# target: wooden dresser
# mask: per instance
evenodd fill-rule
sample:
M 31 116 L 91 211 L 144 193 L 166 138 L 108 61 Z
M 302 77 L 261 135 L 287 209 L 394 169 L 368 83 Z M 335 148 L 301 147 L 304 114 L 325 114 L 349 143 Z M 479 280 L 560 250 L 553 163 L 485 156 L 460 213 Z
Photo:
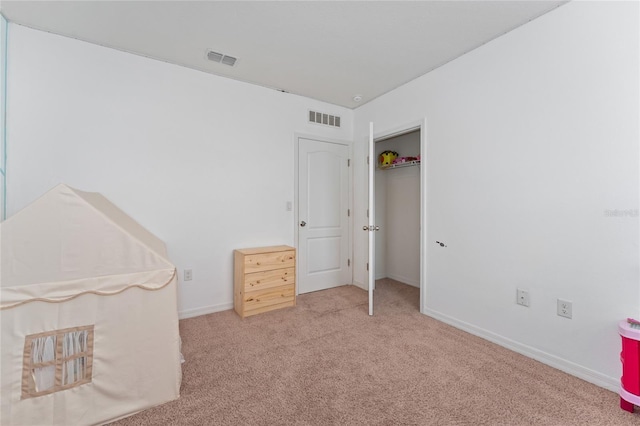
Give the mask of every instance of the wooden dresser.
M 295 306 L 296 301 L 295 297 L 296 257 L 295 248 L 287 246 L 272 246 L 268 247 L 241 249 L 234 251 L 234 309 L 242 318 L 269 311 L 286 307 Z

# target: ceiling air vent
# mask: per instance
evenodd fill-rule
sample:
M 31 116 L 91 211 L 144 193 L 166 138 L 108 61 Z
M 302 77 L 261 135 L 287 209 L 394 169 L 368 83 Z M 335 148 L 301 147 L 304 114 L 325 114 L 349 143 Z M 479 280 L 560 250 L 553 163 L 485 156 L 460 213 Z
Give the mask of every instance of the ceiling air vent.
M 220 63 L 231 66 L 234 66 L 237 60 L 237 58 L 226 55 L 216 52 L 210 50 L 208 51 L 207 52 L 207 59 L 214 62 Z
M 340 117 L 310 110 L 309 113 L 309 122 L 325 125 L 333 127 L 341 127 L 341 121 Z

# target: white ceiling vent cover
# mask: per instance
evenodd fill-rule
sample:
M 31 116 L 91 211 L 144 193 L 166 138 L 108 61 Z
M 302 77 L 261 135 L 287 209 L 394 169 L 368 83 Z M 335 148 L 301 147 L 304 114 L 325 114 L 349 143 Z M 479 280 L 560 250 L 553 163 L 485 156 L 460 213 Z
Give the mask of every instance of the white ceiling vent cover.
M 323 113 L 309 110 L 309 122 L 334 127 L 341 127 L 341 117 Z
M 233 57 L 209 50 L 207 52 L 207 59 L 214 62 L 220 63 L 231 66 L 234 66 L 237 60 L 237 58 Z

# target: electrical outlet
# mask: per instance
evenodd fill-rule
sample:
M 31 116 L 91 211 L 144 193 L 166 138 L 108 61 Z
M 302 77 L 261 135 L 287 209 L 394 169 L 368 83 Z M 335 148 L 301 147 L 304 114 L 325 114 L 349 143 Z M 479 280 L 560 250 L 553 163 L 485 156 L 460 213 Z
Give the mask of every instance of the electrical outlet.
M 184 281 L 188 281 L 192 280 L 192 270 L 190 269 L 185 269 L 184 272 Z
M 560 299 L 557 299 L 557 315 L 560 316 L 565 317 L 569 319 L 572 319 L 572 302 Z
M 525 290 L 517 289 L 517 299 L 516 301 L 518 305 L 523 305 L 521 306 L 529 307 L 530 303 L 529 292 Z

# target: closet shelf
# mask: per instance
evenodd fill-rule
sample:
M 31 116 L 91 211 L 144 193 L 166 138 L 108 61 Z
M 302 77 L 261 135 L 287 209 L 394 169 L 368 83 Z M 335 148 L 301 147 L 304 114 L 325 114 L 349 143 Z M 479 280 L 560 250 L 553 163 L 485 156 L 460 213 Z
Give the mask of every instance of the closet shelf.
M 418 165 L 418 167 L 421 163 L 421 160 L 412 160 L 414 161 L 410 161 L 402 163 L 393 164 L 381 166 L 378 166 L 378 169 L 383 170 L 393 169 L 398 168 L 409 167 Z

